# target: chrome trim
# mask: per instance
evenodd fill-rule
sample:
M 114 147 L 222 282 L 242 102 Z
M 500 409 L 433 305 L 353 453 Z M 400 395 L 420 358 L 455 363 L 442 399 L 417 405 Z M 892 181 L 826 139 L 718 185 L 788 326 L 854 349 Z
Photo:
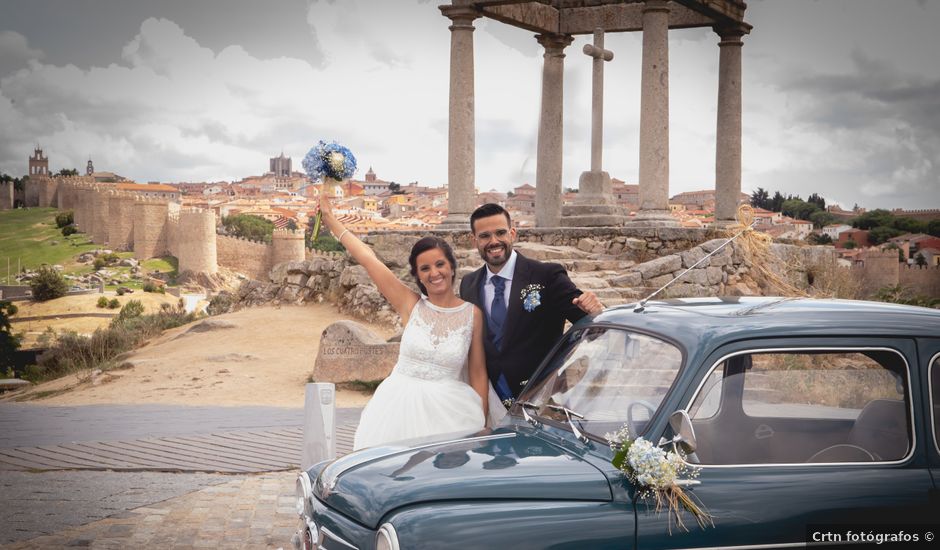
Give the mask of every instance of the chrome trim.
M 397 532 L 394 527 L 389 521 L 379 527 L 376 537 L 376 548 L 378 545 L 378 537 L 384 532 L 388 534 L 391 550 L 400 550 L 400 546 Z
M 496 440 L 497 439 L 514 438 L 517 434 L 514 432 L 500 434 L 493 434 L 482 436 L 463 438 L 429 443 L 414 447 L 409 447 L 392 451 L 386 454 L 371 457 L 360 462 L 355 462 L 351 464 L 344 469 L 335 473 L 331 479 L 323 479 L 322 484 L 325 490 L 320 496 L 324 501 L 333 490 L 340 477 L 349 471 L 360 466 L 379 460 L 411 452 L 417 450 L 456 443 Z
M 317 547 L 322 547 L 323 543 L 324 543 L 327 536 L 332 540 L 337 542 L 350 549 L 355 550 L 359 550 L 358 547 L 354 546 L 326 528 L 321 526 L 319 529 L 319 537 L 317 543 Z
M 311 500 L 313 496 L 312 483 L 306 471 L 299 473 L 297 481 L 302 487 L 303 508 L 298 515 L 304 518 L 312 519 L 313 515 L 312 510 L 312 502 Z
M 689 410 L 707 380 L 718 366 L 731 357 L 748 354 L 775 352 L 794 352 L 805 351 L 838 352 L 879 351 L 893 352 L 899 356 L 904 363 L 908 377 L 907 381 L 908 403 L 911 423 L 914 419 L 913 396 L 911 382 L 912 375 L 910 365 L 903 353 L 894 348 L 880 347 L 845 347 L 824 346 L 820 347 L 764 348 L 758 348 L 730 353 L 722 357 L 714 363 L 702 379 L 684 410 Z M 901 464 L 909 460 L 914 454 L 917 448 L 916 429 L 912 424 L 908 424 L 912 439 L 912 444 L 908 454 L 900 459 L 893 461 L 810 463 L 767 463 L 745 464 L 703 464 L 684 462 L 698 468 L 744 468 L 767 467 L 796 466 L 806 467 L 858 465 L 894 465 Z M 760 548 L 758 547 L 742 546 L 732 548 Z
M 936 450 L 940 454 L 940 442 L 937 437 L 937 421 L 934 400 L 940 398 L 940 396 L 935 396 L 933 392 L 932 376 L 934 367 L 940 360 L 940 352 L 937 352 L 930 360 L 928 364 L 927 374 L 927 378 L 926 382 L 928 387 L 928 409 L 931 420 L 931 428 L 932 436 Z

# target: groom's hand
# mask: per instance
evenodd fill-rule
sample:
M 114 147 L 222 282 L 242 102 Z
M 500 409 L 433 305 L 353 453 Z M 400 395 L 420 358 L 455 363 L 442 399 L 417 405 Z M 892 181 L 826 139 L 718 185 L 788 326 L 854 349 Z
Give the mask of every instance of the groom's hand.
M 579 296 L 573 299 L 572 303 L 577 306 L 583 311 L 590 315 L 595 315 L 601 312 L 604 308 L 603 304 L 601 303 L 596 294 L 590 291 L 585 291 Z

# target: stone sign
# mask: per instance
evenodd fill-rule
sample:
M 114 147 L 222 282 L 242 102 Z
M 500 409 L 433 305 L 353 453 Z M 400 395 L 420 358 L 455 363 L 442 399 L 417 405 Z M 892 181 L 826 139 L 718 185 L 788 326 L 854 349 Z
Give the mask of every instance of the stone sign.
M 359 323 L 353 321 L 343 320 L 332 324 L 325 329 L 321 337 L 319 348 L 312 375 L 315 382 L 331 382 L 335 383 L 355 381 L 372 381 L 384 379 L 389 375 L 397 360 L 399 352 L 399 343 L 390 343 L 382 339 Z

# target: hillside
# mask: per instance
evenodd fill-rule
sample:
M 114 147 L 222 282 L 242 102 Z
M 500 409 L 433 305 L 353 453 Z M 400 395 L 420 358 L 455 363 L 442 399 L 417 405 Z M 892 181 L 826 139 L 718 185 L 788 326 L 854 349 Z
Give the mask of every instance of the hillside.
M 43 264 L 62 265 L 66 273 L 84 273 L 89 271 L 89 266 L 77 263 L 77 257 L 82 253 L 94 250 L 99 247 L 91 242 L 86 235 L 79 233 L 64 238 L 55 222 L 56 208 L 31 208 L 0 211 L 0 279 L 6 283 L 9 274 L 12 285 L 12 277 L 18 269 L 36 269 Z

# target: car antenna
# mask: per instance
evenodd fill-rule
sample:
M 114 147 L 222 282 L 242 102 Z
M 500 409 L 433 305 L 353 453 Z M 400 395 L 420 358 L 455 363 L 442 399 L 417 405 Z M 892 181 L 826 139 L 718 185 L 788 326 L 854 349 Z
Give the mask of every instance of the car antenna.
M 646 303 L 651 299 L 681 278 L 687 273 L 715 254 L 748 230 L 750 230 L 757 220 L 756 219 L 728 239 L 714 250 L 706 255 L 661 287 L 639 302 L 633 311 L 637 313 L 644 311 Z

